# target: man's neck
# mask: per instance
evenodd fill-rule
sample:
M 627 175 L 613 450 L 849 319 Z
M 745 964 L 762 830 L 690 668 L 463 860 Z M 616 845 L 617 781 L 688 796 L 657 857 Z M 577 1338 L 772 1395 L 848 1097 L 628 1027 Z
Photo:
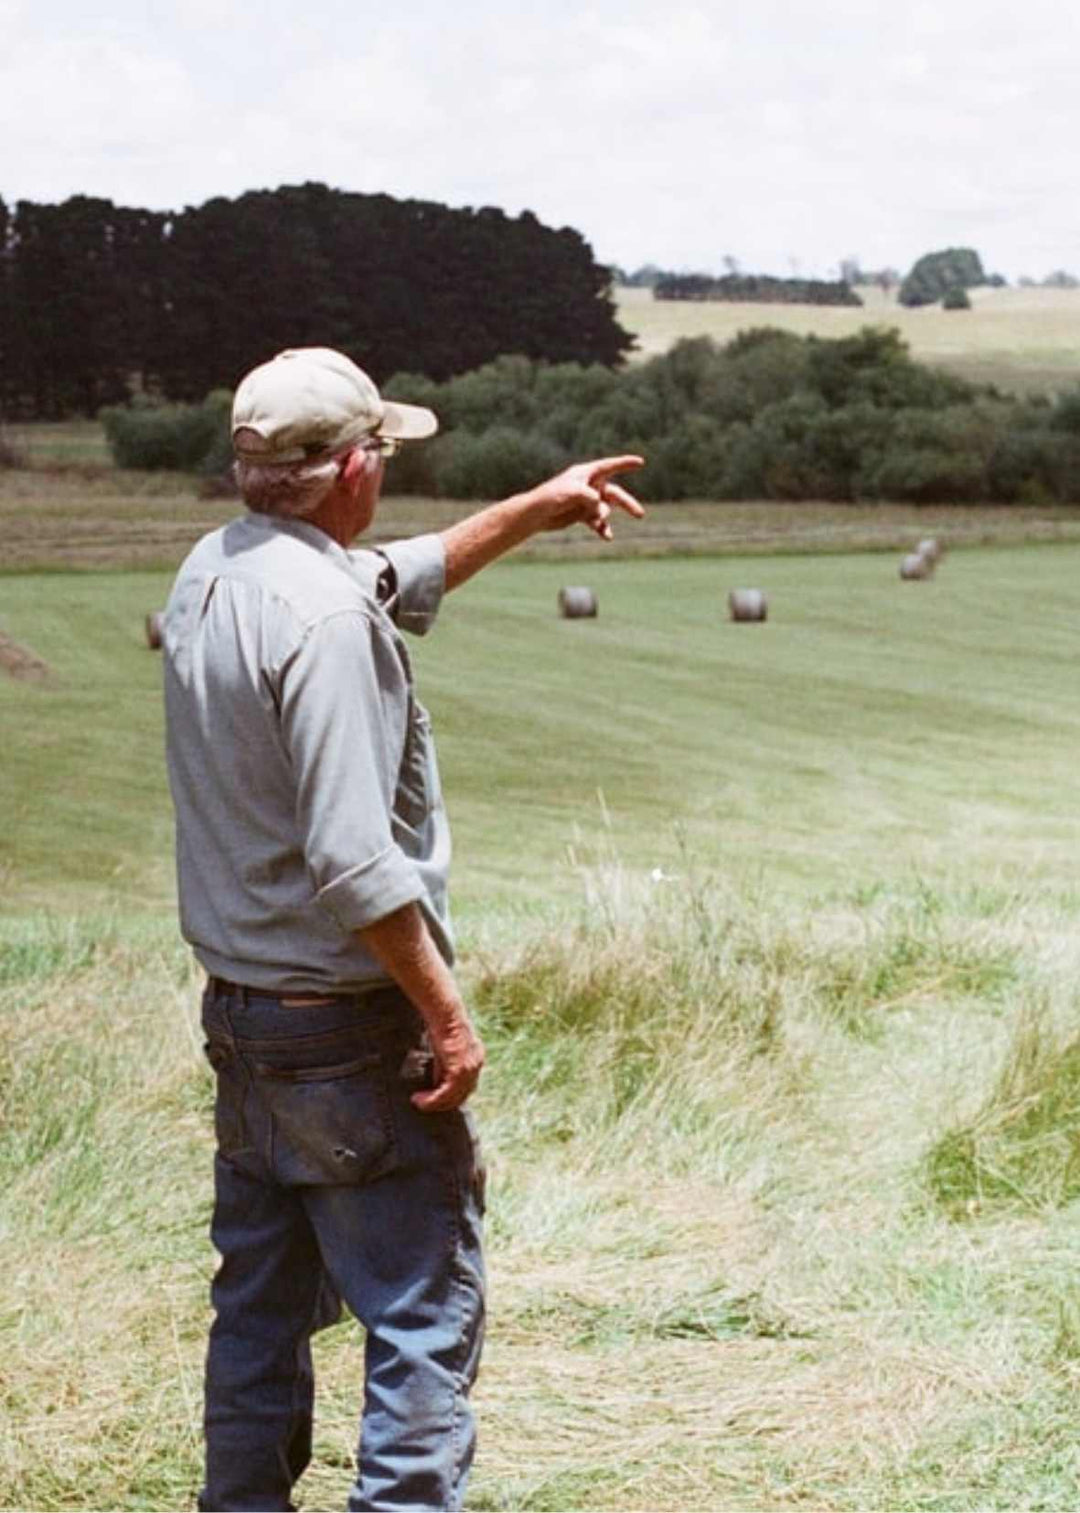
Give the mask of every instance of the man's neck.
M 334 490 L 312 515 L 306 517 L 307 521 L 322 530 L 343 548 L 348 548 L 358 532 L 359 526 L 355 501 L 343 497 L 338 490 Z

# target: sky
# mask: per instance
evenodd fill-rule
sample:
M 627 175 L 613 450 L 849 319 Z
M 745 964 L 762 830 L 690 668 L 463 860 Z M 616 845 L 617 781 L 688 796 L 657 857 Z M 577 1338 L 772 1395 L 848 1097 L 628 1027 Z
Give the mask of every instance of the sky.
M 1061 0 L 894 0 L 751 0 L 751 4 L 629 0 L 515 5 L 509 0 L 258 1 L 0 0 L 0 198 L 54 202 L 80 192 L 147 208 L 178 209 L 217 196 L 314 180 L 343 189 L 534 213 L 548 225 L 578 228 L 602 262 L 721 272 L 728 257 L 748 271 L 828 277 L 850 255 L 866 268 L 907 267 L 923 252 L 953 245 L 974 246 L 988 268 L 1012 279 L 1080 267 L 1080 199 L 1075 162 L 1080 138 L 1080 32 Z

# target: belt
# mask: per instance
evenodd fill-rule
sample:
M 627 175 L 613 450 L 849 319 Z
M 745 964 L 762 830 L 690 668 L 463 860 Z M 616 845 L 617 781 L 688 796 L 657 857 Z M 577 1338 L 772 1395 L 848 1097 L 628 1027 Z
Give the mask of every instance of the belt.
M 274 999 L 284 1007 L 295 1007 L 299 1008 L 329 1006 L 343 999 L 353 999 L 361 995 L 356 991 L 338 994 L 332 993 L 307 993 L 281 994 L 274 991 L 237 983 L 211 975 L 208 979 L 208 984 L 213 991 L 236 994 L 243 998 L 250 995 Z

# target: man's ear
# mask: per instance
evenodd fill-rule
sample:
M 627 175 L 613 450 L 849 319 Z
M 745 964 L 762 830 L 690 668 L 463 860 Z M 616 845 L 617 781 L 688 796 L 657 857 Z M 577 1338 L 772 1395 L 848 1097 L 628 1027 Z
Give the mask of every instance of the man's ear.
M 358 480 L 366 469 L 367 453 L 365 449 L 359 446 L 355 446 L 342 458 L 339 464 L 339 477 L 351 491 L 355 487 Z

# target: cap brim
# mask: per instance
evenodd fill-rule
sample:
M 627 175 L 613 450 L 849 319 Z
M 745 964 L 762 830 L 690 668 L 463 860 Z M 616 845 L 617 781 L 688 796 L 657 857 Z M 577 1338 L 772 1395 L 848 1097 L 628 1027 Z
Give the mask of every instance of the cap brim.
M 434 412 L 426 408 L 392 401 L 384 400 L 384 415 L 375 434 L 405 440 L 422 439 L 434 435 L 438 429 L 438 420 Z

